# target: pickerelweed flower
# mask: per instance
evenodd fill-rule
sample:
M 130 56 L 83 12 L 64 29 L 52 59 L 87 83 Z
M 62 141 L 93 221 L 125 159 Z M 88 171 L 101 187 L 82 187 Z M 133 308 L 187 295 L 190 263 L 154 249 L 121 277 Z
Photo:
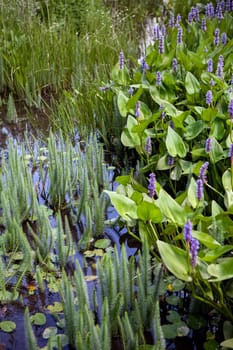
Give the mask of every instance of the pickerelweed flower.
M 225 9 L 226 12 L 230 12 L 231 10 L 231 0 L 226 0 Z
M 212 88 L 215 84 L 215 80 L 214 82 L 213 78 L 211 78 L 210 83 L 209 83 Z
M 188 245 L 191 243 L 192 237 L 192 224 L 190 220 L 187 220 L 184 226 L 184 239 Z
M 148 194 L 152 199 L 155 196 L 156 192 L 156 175 L 153 173 L 152 172 L 149 176 Z
M 219 28 L 216 28 L 214 36 L 214 45 L 217 46 L 219 45 L 220 39 L 219 34 L 220 36 L 220 32 Z
M 223 32 L 221 37 L 221 41 L 223 45 L 226 45 L 227 41 L 227 34 L 224 32 Z
M 179 22 L 180 23 L 182 19 L 180 14 L 178 14 L 176 18 L 176 26 L 179 26 Z
M 215 14 L 215 11 L 214 7 L 212 3 L 208 3 L 206 6 L 205 11 L 207 19 L 208 18 L 213 18 Z
M 228 153 L 230 160 L 231 158 L 231 163 L 233 159 L 233 144 L 231 144 L 229 150 L 229 155 Z
M 159 39 L 160 35 L 160 28 L 159 24 L 155 24 L 153 30 L 153 37 L 154 41 L 157 41 Z
M 159 86 L 161 85 L 161 73 L 159 70 L 156 74 L 156 85 Z
M 172 67 L 173 73 L 176 73 L 177 72 L 177 68 L 178 62 L 176 58 L 173 58 L 172 63 Z
M 146 138 L 145 151 L 147 154 L 147 155 L 151 155 L 152 154 L 152 150 L 151 137 L 147 136 L 149 137 Z
M 159 38 L 159 52 L 160 54 L 164 54 L 165 50 L 164 45 L 164 36 L 161 34 Z
M 129 95 L 132 96 L 134 92 L 134 89 L 131 85 L 128 91 Z
M 174 14 L 171 14 L 169 20 L 169 24 L 168 24 L 170 28 L 174 28 L 175 24 L 175 21 Z
M 191 10 L 188 14 L 188 23 L 192 24 L 191 23 L 193 22 L 193 16 Z
M 233 99 L 231 99 L 228 106 L 228 111 L 230 119 L 232 119 L 233 117 Z
M 207 180 L 206 174 L 209 164 L 209 163 L 207 160 L 202 166 L 200 169 L 199 176 L 199 178 L 203 180 L 203 182 L 206 182 Z
M 211 151 L 212 143 L 212 138 L 207 138 L 206 142 L 205 143 L 205 152 L 208 153 Z
M 199 200 L 197 201 L 201 201 L 204 197 L 204 189 L 203 182 L 201 178 L 199 178 L 198 180 L 197 178 L 196 187 L 196 198 Z
M 143 57 L 142 56 L 139 60 L 139 64 L 141 65 L 141 72 L 144 73 L 145 73 L 145 71 L 149 69 L 149 67 L 147 63 L 146 62 L 145 58 Z
M 161 33 L 163 36 L 164 38 L 166 36 L 167 32 L 166 26 L 164 25 L 162 25 L 161 29 Z
M 192 237 L 190 248 L 191 258 L 191 262 L 192 268 L 196 268 L 195 267 L 197 263 L 197 258 L 199 246 L 199 241 L 197 239 L 193 238 Z
M 182 43 L 183 30 L 181 26 L 178 27 L 177 38 L 177 45 L 181 45 Z
M 135 115 L 136 117 L 140 117 L 141 112 L 140 109 L 140 101 L 137 101 L 135 111 Z
M 201 30 L 205 32 L 207 30 L 206 23 L 206 19 L 204 16 L 202 19 L 201 26 Z
M 223 16 L 222 7 L 220 3 L 218 3 L 217 7 L 216 16 L 220 22 L 224 17 Z
M 168 158 L 168 164 L 169 166 L 173 166 L 174 164 L 174 157 L 169 155 Z
M 211 72 L 209 73 L 213 72 L 213 61 L 210 57 L 210 59 L 208 59 L 207 66 L 208 64 L 208 69 L 207 67 L 208 72 Z
M 124 54 L 122 50 L 121 49 L 119 56 L 119 69 L 122 70 L 124 66 Z
M 211 90 L 208 90 L 206 94 L 206 103 L 209 107 L 211 105 L 213 97 L 212 92 Z

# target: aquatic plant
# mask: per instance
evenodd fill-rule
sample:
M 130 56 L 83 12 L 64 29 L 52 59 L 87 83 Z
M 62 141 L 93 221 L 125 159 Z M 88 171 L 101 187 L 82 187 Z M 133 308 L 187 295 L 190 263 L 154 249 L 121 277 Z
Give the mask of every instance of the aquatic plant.
M 124 68 L 124 81 L 115 66 L 112 73 L 111 90 L 117 101 L 119 112 L 125 122 L 121 135 L 121 142 L 133 156 L 134 164 L 141 164 L 129 175 L 120 176 L 116 179 L 119 184 L 116 192 L 106 191 L 129 232 L 135 239 L 142 240 L 146 236 L 155 255 L 160 257 L 171 273 L 191 284 L 194 297 L 207 304 L 232 322 L 233 316 L 229 311 L 232 300 L 227 286 L 233 276 L 231 267 L 232 259 L 230 252 L 232 248 L 232 220 L 231 216 L 232 202 L 232 159 L 231 146 L 232 142 L 231 103 L 232 97 L 231 78 L 232 12 L 226 11 L 219 1 L 213 15 L 212 7 L 206 6 L 205 31 L 201 27 L 204 8 L 193 8 L 190 13 L 188 23 L 183 23 L 179 15 L 175 26 L 168 25 L 164 55 L 157 55 L 162 45 L 156 40 L 147 46 L 144 59 L 148 66 L 147 70 L 142 72 L 140 63 L 135 60 L 130 68 L 130 75 L 127 64 Z M 152 153 L 148 154 L 145 147 L 149 136 L 151 140 Z M 157 84 L 155 72 L 160 72 L 162 77 L 161 84 Z M 140 117 L 136 116 L 135 109 L 140 102 Z M 227 42 L 219 40 L 222 32 L 226 34 Z M 134 88 L 133 96 L 129 94 L 129 86 Z M 192 236 L 188 229 L 192 224 Z M 185 240 L 181 233 L 184 228 Z M 156 175 L 156 184 L 152 183 Z M 131 150 L 138 152 L 136 156 Z

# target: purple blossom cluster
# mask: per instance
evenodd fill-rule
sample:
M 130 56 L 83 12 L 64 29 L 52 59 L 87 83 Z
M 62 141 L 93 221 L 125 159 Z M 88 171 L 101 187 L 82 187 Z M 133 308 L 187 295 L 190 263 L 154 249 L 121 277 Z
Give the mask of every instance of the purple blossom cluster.
M 215 11 L 214 7 L 212 3 L 208 3 L 206 6 L 205 11 L 206 17 L 209 18 L 213 18 L 215 15 Z
M 199 178 L 202 179 L 203 182 L 205 183 L 207 180 L 206 174 L 209 164 L 209 163 L 207 160 L 202 166 L 200 169 L 199 174 Z
M 174 28 L 175 24 L 175 19 L 174 14 L 171 14 L 169 19 L 169 23 L 168 24 L 170 28 Z
M 187 220 L 184 226 L 184 238 L 187 244 L 188 248 L 190 252 L 191 258 L 191 265 L 194 269 L 197 263 L 197 258 L 199 246 L 199 242 L 197 239 L 193 238 L 192 231 L 192 224 L 190 220 Z
M 197 181 L 196 186 L 196 197 L 198 200 L 199 201 L 203 200 L 204 196 L 204 188 L 203 181 L 200 177 Z
M 124 54 L 122 50 L 121 49 L 119 56 L 119 69 L 122 70 L 124 66 Z
M 233 119 L 233 99 L 231 99 L 228 106 L 228 111 L 230 119 Z
M 156 192 L 156 175 L 153 173 L 152 172 L 149 176 L 148 194 L 152 199 L 155 196 Z
M 153 30 L 153 40 L 156 41 L 159 39 L 160 35 L 160 28 L 159 24 L 155 24 Z
M 142 56 L 139 60 L 139 62 L 141 66 L 141 72 L 144 73 L 145 73 L 145 71 L 149 69 L 149 67 L 147 63 L 146 62 L 145 58 L 143 57 Z
M 208 90 L 206 94 L 206 103 L 209 107 L 211 105 L 213 98 L 212 91 L 210 90 Z
M 207 63 L 208 67 L 208 69 L 207 67 L 208 72 L 212 73 L 213 71 L 213 61 L 210 57 L 210 59 L 208 59 Z
M 204 16 L 202 19 L 201 26 L 201 30 L 205 32 L 207 30 L 206 23 L 206 19 Z
M 146 139 L 145 151 L 147 155 L 151 155 L 152 154 L 152 150 L 151 137 L 148 136 Z
M 220 55 L 218 60 L 216 74 L 219 78 L 223 78 L 223 74 L 224 62 L 224 57 L 221 55 Z
M 178 62 L 176 58 L 173 58 L 172 63 L 172 67 L 173 73 L 176 73 L 177 71 Z
M 219 45 L 220 41 L 220 29 L 218 28 L 215 29 L 214 38 L 214 45 L 217 46 Z
M 207 138 L 205 145 L 205 152 L 208 153 L 211 151 L 212 143 L 212 138 L 208 137 L 210 138 Z
M 177 38 L 177 45 L 181 45 L 182 43 L 183 30 L 181 26 L 178 27 Z
M 159 70 L 156 74 L 156 85 L 159 86 L 161 85 L 162 81 L 161 73 Z
M 140 101 L 137 101 L 135 111 L 135 115 L 137 118 L 140 117 L 141 112 L 140 109 Z
M 160 54 L 164 54 L 165 50 L 164 45 L 164 36 L 161 34 L 159 38 L 159 52 Z

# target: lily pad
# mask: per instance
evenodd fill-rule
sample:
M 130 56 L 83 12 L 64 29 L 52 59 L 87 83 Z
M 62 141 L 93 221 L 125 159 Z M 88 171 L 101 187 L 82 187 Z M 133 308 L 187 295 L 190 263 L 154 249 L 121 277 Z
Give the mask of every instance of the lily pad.
M 63 311 L 63 307 L 61 303 L 59 302 L 54 302 L 54 304 L 48 305 L 47 309 L 51 312 L 54 313 Z
M 3 321 L 1 322 L 0 323 L 0 329 L 4 332 L 9 333 L 15 330 L 16 328 L 16 323 L 12 321 Z
M 36 325 L 41 326 L 39 325 L 44 325 L 46 322 L 46 318 L 45 314 L 41 313 L 40 314 L 39 312 L 35 314 L 30 317 L 32 323 L 34 323 Z
M 55 327 L 47 327 L 44 331 L 42 335 L 44 339 L 48 339 L 53 336 L 56 335 L 57 331 L 57 328 Z
M 95 245 L 94 243 L 95 248 L 104 249 L 105 249 L 111 245 L 111 240 L 109 239 L 103 238 L 105 239 L 100 239 L 95 242 Z

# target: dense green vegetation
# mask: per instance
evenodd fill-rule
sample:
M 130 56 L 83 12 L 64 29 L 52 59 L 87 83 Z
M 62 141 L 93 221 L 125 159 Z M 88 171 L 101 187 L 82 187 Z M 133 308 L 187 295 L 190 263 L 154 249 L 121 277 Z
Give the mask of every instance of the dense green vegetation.
M 0 205 L 0 334 L 13 334 L 19 325 L 7 311 L 19 303 L 24 309 L 25 340 L 27 349 L 84 349 L 163 350 L 178 338 L 191 341 L 194 348 L 198 346 L 193 337 L 194 330 L 204 334 L 200 347 L 206 350 L 232 348 L 233 330 L 232 298 L 233 272 L 233 224 L 232 220 L 233 186 L 233 83 L 232 54 L 233 38 L 232 1 L 220 1 L 215 3 L 188 1 L 186 8 L 181 1 L 157 4 L 149 0 L 134 2 L 129 1 L 73 0 L 5 0 L 1 2 L 0 23 L 0 93 L 5 125 L 17 127 L 23 110 L 33 126 L 35 113 L 46 118 L 50 129 L 48 137 L 36 140 L 28 133 L 21 145 L 9 138 L 6 150 L 1 151 Z M 30 297 L 35 297 L 36 303 L 32 305 Z M 47 324 L 50 316 L 54 325 Z M 110 151 L 109 163 L 105 155 Z

